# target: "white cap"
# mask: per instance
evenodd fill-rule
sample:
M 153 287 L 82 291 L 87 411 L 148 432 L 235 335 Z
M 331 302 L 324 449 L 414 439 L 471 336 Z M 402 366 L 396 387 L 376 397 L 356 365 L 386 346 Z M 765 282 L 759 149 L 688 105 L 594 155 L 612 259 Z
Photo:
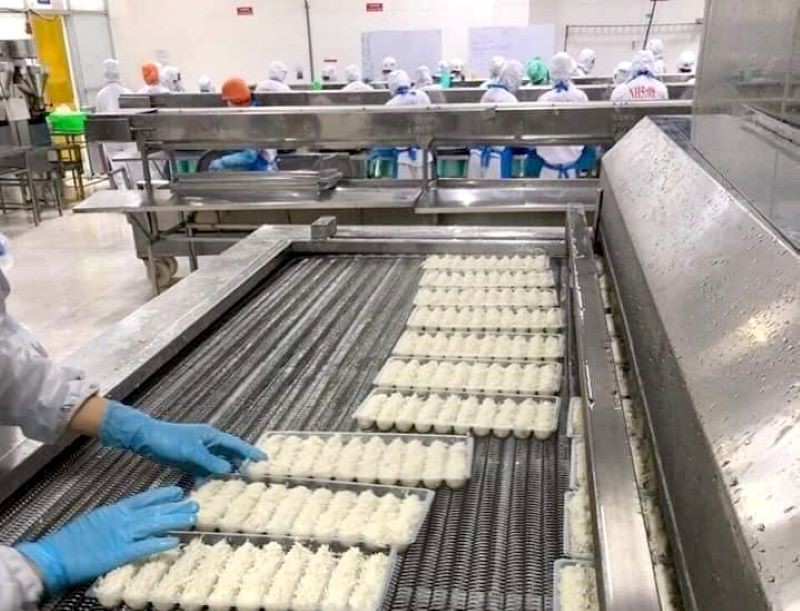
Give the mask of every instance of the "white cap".
M 497 78 L 500 74 L 507 60 L 503 57 L 498 55 L 491 58 L 490 65 L 490 78 Z
M 337 74 L 336 65 L 330 63 L 324 65 L 322 71 L 322 78 L 330 80 L 334 80 L 337 78 Z
M 388 56 L 383 59 L 382 66 L 382 72 L 391 72 L 397 70 L 397 65 L 398 67 L 397 61 L 394 57 Z
M 631 65 L 630 74 L 632 76 L 636 75 L 642 72 L 648 72 L 653 73 L 655 69 L 655 59 L 652 52 L 649 50 L 641 50 L 636 52 Z
M 695 68 L 696 60 L 696 55 L 693 51 L 689 50 L 685 50 L 680 54 L 679 59 L 677 64 L 677 68 L 679 72 L 693 72 Z
M 559 52 L 552 57 L 550 69 L 551 77 L 553 81 L 565 81 L 569 80 L 575 69 L 575 62 L 567 52 Z
M 268 71 L 268 79 L 280 82 L 284 82 L 288 74 L 288 68 L 283 62 L 279 61 L 273 61 L 269 64 Z
M 420 87 L 426 87 L 432 85 L 434 81 L 429 67 L 426 65 L 422 65 L 417 68 L 415 76 L 415 86 L 419 88 Z
M 577 64 L 582 67 L 585 72 L 588 73 L 593 69 L 596 60 L 595 53 L 591 48 L 585 48 L 578 53 Z
M 110 58 L 103 61 L 103 65 L 104 69 L 104 78 L 108 81 L 120 81 L 120 66 L 118 61 Z
M 397 94 L 399 89 L 404 87 L 409 88 L 411 84 L 408 74 L 403 70 L 395 70 L 388 75 L 388 84 L 390 91 L 393 96 Z
M 506 88 L 510 92 L 515 94 L 521 85 L 524 78 L 524 74 L 525 70 L 521 62 L 514 60 L 509 60 L 504 65 L 498 78 L 498 84 Z
M 660 39 L 650 39 L 646 46 L 646 50 L 649 50 L 653 55 L 655 59 L 659 59 L 663 58 L 663 52 L 664 48 L 663 43 Z
M 213 84 L 210 77 L 207 75 L 202 75 L 198 80 L 198 89 L 200 92 L 207 93 L 213 92 L 214 90 Z
M 463 59 L 458 57 L 454 57 L 450 62 L 450 69 L 452 72 L 463 73 L 465 69 L 465 65 Z
M 345 78 L 348 83 L 359 81 L 361 80 L 361 72 L 357 65 L 352 64 L 345 67 Z
M 621 61 L 617 66 L 614 73 L 614 80 L 615 84 L 620 84 L 626 82 L 630 73 L 632 65 L 630 61 Z

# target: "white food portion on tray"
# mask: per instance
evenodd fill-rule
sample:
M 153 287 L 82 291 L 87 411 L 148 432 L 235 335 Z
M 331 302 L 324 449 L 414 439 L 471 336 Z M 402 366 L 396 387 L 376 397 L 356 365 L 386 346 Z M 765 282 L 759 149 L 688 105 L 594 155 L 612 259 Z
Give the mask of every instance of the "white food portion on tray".
M 565 519 L 568 525 L 567 530 L 569 539 L 567 542 L 568 554 L 574 557 L 586 557 L 594 554 L 594 544 L 591 509 L 588 490 L 586 486 L 567 493 L 565 509 L 566 514 Z
M 421 306 L 413 310 L 407 323 L 409 327 L 427 329 L 465 331 L 497 330 L 502 331 L 521 331 L 543 329 L 559 329 L 563 327 L 563 314 L 560 308 L 535 309 L 531 308 L 496 307 L 433 307 Z
M 441 435 L 454 430 L 457 434 L 467 434 L 471 431 L 478 436 L 485 436 L 491 432 L 500 437 L 506 437 L 512 432 L 519 438 L 527 438 L 532 433 L 539 439 L 547 439 L 557 428 L 558 403 L 555 399 L 513 398 L 500 398 L 436 394 L 423 395 L 394 392 L 374 392 L 363 402 L 354 415 L 360 427 L 367 428 L 375 425 L 382 430 L 387 430 L 393 426 L 402 432 L 413 428 L 422 433 L 427 433 L 434 427 Z
M 443 390 L 517 394 L 536 394 L 553 395 L 560 391 L 562 368 L 560 363 L 540 363 L 512 364 L 469 362 L 463 361 L 459 362 L 431 360 L 425 361 L 392 358 L 387 361 L 374 383 L 379 386 L 427 390 Z
M 417 439 L 386 439 L 379 435 L 340 436 L 334 435 L 324 439 L 314 435 L 305 437 L 270 433 L 261 438 L 256 445 L 271 457 L 266 461 L 247 464 L 247 476 L 255 480 L 278 476 L 308 477 L 372 483 L 394 484 L 400 482 L 408 486 L 413 486 L 424 480 L 441 482 L 446 481 L 453 487 L 461 487 L 469 476 L 471 465 L 467 464 L 466 441 L 446 444 L 446 448 L 461 457 L 461 478 L 453 476 L 454 468 L 448 456 L 439 458 L 437 441 L 431 440 L 424 444 Z M 303 463 L 312 464 L 307 472 L 300 473 L 295 466 L 297 458 L 303 456 Z M 282 456 L 287 447 L 291 454 L 291 460 Z M 305 460 L 306 453 L 314 454 L 314 460 Z
M 420 306 L 443 306 L 476 307 L 497 306 L 542 308 L 559 307 L 558 293 L 555 289 L 537 288 L 440 288 L 420 287 L 414 299 L 414 304 Z
M 552 270 L 522 271 L 440 271 L 430 270 L 424 272 L 419 284 L 423 287 L 464 288 L 476 287 L 489 288 L 501 288 L 536 287 L 551 288 L 555 286 L 555 275 Z
M 568 432 L 571 437 L 582 437 L 584 434 L 584 405 L 583 398 L 579 396 L 570 398 L 568 419 L 569 421 L 569 428 Z
M 247 542 L 235 547 L 223 539 L 212 545 L 203 543 L 199 537 L 178 550 L 151 557 L 142 562 L 126 565 L 110 572 L 96 583 L 93 591 L 101 605 L 108 608 L 124 603 L 132 608 L 141 609 L 150 603 L 160 611 L 179 605 L 183 610 L 196 611 L 205 605 L 212 611 L 221 611 L 233 608 L 248 611 L 283 609 L 346 609 L 370 611 L 379 608 L 390 568 L 389 556 L 381 553 L 365 554 L 353 547 L 341 554 L 334 553 L 325 544 L 314 550 L 295 543 L 287 553 L 278 543 L 272 542 L 260 547 Z
M 423 264 L 423 269 L 438 270 L 539 270 L 547 268 L 549 264 L 548 258 L 543 252 L 531 255 L 516 255 L 508 256 L 486 255 L 467 256 L 457 255 L 434 255 L 428 256 Z
M 556 595 L 559 601 L 559 610 L 564 611 L 599 611 L 600 607 L 598 598 L 595 569 L 592 565 L 581 563 L 574 564 L 563 564 L 556 574 Z
M 393 349 L 393 354 L 400 356 L 479 359 L 530 360 L 564 358 L 564 335 L 524 335 L 457 333 L 405 331 Z

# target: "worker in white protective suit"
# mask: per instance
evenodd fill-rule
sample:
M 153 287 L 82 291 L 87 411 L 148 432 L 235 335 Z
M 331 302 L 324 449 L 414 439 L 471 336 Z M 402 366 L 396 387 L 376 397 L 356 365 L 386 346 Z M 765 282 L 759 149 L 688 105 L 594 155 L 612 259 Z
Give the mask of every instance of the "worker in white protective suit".
M 382 64 L 382 73 L 384 80 L 388 80 L 390 74 L 398 69 L 398 62 L 394 57 L 388 56 L 383 59 Z
M 348 65 L 345 69 L 345 74 L 346 84 L 342 90 L 345 91 L 355 92 L 364 91 L 370 91 L 374 90 L 371 86 L 363 81 L 361 71 L 356 65 Z
M 403 70 L 396 70 L 389 75 L 388 84 L 392 98 L 386 103 L 386 107 L 411 106 L 427 106 L 431 105 L 430 99 L 424 91 L 411 88 L 411 82 L 407 73 Z M 397 179 L 417 179 L 422 178 L 424 163 L 422 151 L 416 147 L 396 148 L 397 162 Z M 429 155 L 428 162 L 430 166 L 431 159 Z
M 216 89 L 211 79 L 208 75 L 202 75 L 198 80 L 198 91 L 201 93 L 216 93 Z
M 97 95 L 95 107 L 95 112 L 99 113 L 116 112 L 120 110 L 119 101 L 120 96 L 124 94 L 130 94 L 133 92 L 123 85 L 121 81 L 119 62 L 113 59 L 106 59 L 103 63 L 103 76 L 106 84 L 100 90 Z
M 559 52 L 552 58 L 550 70 L 553 88 L 540 96 L 538 101 L 552 103 L 588 102 L 588 98 L 584 92 L 575 86 L 570 77 L 575 71 L 575 61 L 565 52 Z M 541 178 L 573 178 L 577 177 L 576 163 L 583 153 L 584 147 L 579 144 L 569 146 L 540 146 L 536 148 L 536 154 L 541 158 L 543 165 L 540 175 Z
M 454 57 L 450 62 L 449 69 L 450 69 L 451 77 L 453 82 L 462 82 L 466 80 L 465 67 L 464 60 L 458 57 Z
M 613 76 L 613 88 L 610 95 L 610 99 L 614 99 L 615 95 L 619 96 L 625 85 L 629 77 L 632 64 L 630 61 L 620 61 L 616 67 Z
M 268 78 L 258 83 L 256 89 L 257 92 L 287 92 L 291 91 L 290 87 L 285 83 L 288 73 L 288 68 L 282 61 L 272 61 L 268 68 Z
M 169 93 L 169 89 L 165 87 L 161 84 L 161 77 L 159 67 L 154 63 L 151 62 L 143 64 L 142 68 L 142 75 L 145 85 L 136 93 L 143 94 L 154 94 Z
M 587 76 L 593 71 L 596 61 L 595 53 L 591 48 L 583 48 L 578 55 L 575 67 L 575 71 L 573 76 Z
M 321 75 L 324 82 L 336 82 L 338 78 L 336 65 L 331 63 L 324 65 L 322 71 Z
M 160 73 L 161 79 L 161 83 L 170 93 L 179 93 L 185 91 L 182 81 L 179 69 L 175 66 L 171 65 L 166 65 Z
M 680 55 L 676 67 L 678 73 L 685 74 L 694 74 L 696 63 L 696 54 L 690 50 L 684 50 Z
M 421 65 L 416 69 L 414 84 L 414 88 L 418 90 L 428 91 L 431 90 L 440 90 L 441 86 L 435 83 L 430 68 L 426 65 Z
M 483 145 L 471 149 L 468 170 L 468 179 L 488 179 L 512 178 L 513 149 L 509 147 Z M 523 82 L 525 69 L 519 61 L 510 60 L 505 63 L 495 83 L 491 83 L 488 90 L 484 93 L 481 100 L 481 104 L 512 104 L 519 103 L 516 94 Z
M 5 303 L 11 289 L 5 275 L 11 264 L 8 240 L 0 233 L 0 425 L 21 427 L 27 437 L 51 444 L 69 433 L 92 436 L 107 447 L 127 450 L 202 477 L 230 473 L 245 459 L 266 459 L 263 453 L 239 439 L 205 424 L 180 424 L 161 421 L 133 408 L 100 396 L 96 385 L 86 379 L 83 372 L 56 364 L 48 356 L 37 340 L 8 314 Z M 167 533 L 192 528 L 197 522 L 198 503 L 185 499 L 183 489 L 173 486 L 154 489 L 86 513 L 37 540 L 18 541 L 12 546 L 0 546 L 0 611 L 16 611 L 36 607 L 42 597 L 57 595 L 76 585 L 84 584 L 117 567 L 177 547 L 180 541 Z M 116 493 L 109 490 L 98 490 L 98 497 L 111 500 Z
M 636 52 L 632 64 L 627 82 L 617 87 L 612 94 L 611 102 L 666 100 L 670 97 L 665 84 L 654 76 L 653 72 L 655 60 L 652 53 L 646 50 Z
M 503 68 L 506 63 L 506 59 L 503 57 L 498 55 L 491 58 L 489 69 L 489 78 L 479 86 L 483 89 L 488 89 L 491 84 L 497 82 Z
M 656 76 L 660 76 L 664 74 L 666 70 L 666 67 L 664 59 L 664 46 L 662 40 L 658 39 L 650 39 L 646 46 L 646 50 L 650 51 L 654 58 L 654 64 L 652 72 Z

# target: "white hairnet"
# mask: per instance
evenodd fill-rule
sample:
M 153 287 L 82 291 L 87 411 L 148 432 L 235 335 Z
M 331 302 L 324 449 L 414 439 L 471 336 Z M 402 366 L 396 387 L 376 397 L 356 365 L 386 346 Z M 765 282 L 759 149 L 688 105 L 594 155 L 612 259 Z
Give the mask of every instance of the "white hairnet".
M 449 72 L 450 68 L 449 64 L 446 60 L 442 59 L 438 62 L 438 69 L 440 74 L 442 73 Z
M 176 66 L 170 65 L 166 65 L 160 71 L 160 78 L 162 85 L 174 92 L 177 88 L 177 84 L 180 80 L 180 71 Z
M 503 68 L 506 63 L 506 59 L 501 56 L 495 56 L 491 58 L 490 65 L 490 78 L 498 78 Z
M 631 66 L 629 77 L 634 77 L 644 72 L 654 73 L 655 67 L 655 59 L 652 52 L 649 50 L 639 50 L 634 56 Z
M 500 85 L 512 93 L 516 93 L 521 85 L 524 78 L 524 68 L 520 61 L 514 60 L 510 60 L 505 63 L 498 78 L 498 84 Z
M 273 61 L 269 64 L 268 71 L 268 78 L 280 82 L 284 82 L 288 74 L 288 68 L 283 62 L 279 61 Z
M 632 65 L 630 61 L 621 61 L 617 66 L 614 73 L 614 84 L 620 84 L 626 82 L 628 78 Z
M 104 72 L 104 78 L 108 81 L 112 82 L 120 80 L 120 68 L 119 63 L 117 60 L 109 58 L 109 59 L 104 60 L 103 64 Z
M 646 50 L 650 51 L 653 55 L 655 59 L 663 59 L 663 53 L 664 49 L 663 42 L 659 39 L 652 39 L 648 41 L 646 46 Z
M 390 91 L 393 96 L 398 94 L 399 90 L 404 88 L 406 89 L 410 88 L 411 82 L 408 74 L 403 70 L 395 70 L 388 75 L 388 84 Z
M 569 80 L 574 71 L 575 63 L 568 53 L 564 52 L 560 52 L 552 57 L 550 69 L 551 77 L 553 81 L 565 81 Z
M 591 49 L 585 48 L 578 53 L 577 64 L 582 67 L 585 72 L 588 73 L 592 70 L 595 64 L 596 59 L 595 52 Z
M 350 64 L 345 69 L 345 78 L 348 83 L 354 82 L 361 81 L 362 78 L 360 69 L 355 65 Z
M 465 65 L 463 59 L 457 57 L 450 60 L 450 71 L 457 73 L 463 73 L 465 69 Z
M 417 68 L 415 76 L 415 87 L 421 88 L 433 85 L 434 81 L 429 67 L 425 65 L 422 65 Z
M 398 67 L 397 61 L 394 57 L 388 56 L 383 59 L 382 66 L 382 72 L 391 72 L 397 70 L 397 65 Z
M 696 60 L 696 56 L 694 52 L 690 50 L 685 50 L 680 54 L 677 66 L 679 72 L 693 72 L 695 68 Z
M 214 92 L 214 88 L 211 79 L 208 75 L 202 75 L 198 80 L 198 91 L 205 93 L 209 93 Z
M 332 64 L 327 64 L 323 66 L 322 73 L 322 78 L 329 80 L 335 80 L 337 77 L 337 72 L 336 65 Z

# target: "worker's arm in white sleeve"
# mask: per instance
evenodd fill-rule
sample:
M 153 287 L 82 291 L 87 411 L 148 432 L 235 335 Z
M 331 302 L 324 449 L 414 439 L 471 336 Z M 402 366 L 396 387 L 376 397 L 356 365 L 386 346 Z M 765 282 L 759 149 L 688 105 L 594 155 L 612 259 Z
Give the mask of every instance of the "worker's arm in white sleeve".
M 82 372 L 58 365 L 49 358 L 41 346 L 29 332 L 6 313 L 5 302 L 10 287 L 0 271 L 0 425 L 20 426 L 26 436 L 45 442 L 54 442 L 66 428 L 75 412 L 86 400 L 97 392 L 97 387 L 84 380 Z
M 27 608 L 36 608 L 43 591 L 43 586 L 39 575 L 28 560 L 16 550 L 10 547 L 0 546 L 0 611 L 16 611 Z

